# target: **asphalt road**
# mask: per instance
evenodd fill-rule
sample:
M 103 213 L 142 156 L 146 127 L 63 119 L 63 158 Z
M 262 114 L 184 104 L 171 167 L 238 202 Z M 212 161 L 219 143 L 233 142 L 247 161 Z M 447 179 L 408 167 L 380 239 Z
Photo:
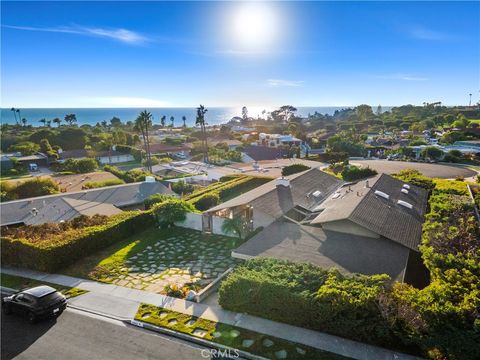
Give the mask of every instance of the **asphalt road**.
M 46 359 L 50 360 L 61 359 L 78 360 L 109 359 L 179 359 L 192 360 L 210 358 L 202 356 L 202 348 L 190 343 L 126 325 L 117 321 L 73 310 L 67 309 L 57 320 L 47 320 L 31 325 L 24 319 L 16 315 L 2 316 L 1 323 L 1 359 Z M 203 355 L 208 353 L 204 350 Z
M 416 169 L 426 176 L 440 178 L 453 179 L 458 176 L 462 176 L 466 178 L 471 177 L 476 175 L 476 172 L 468 168 L 451 165 L 442 164 L 422 163 L 397 161 L 377 160 L 350 160 L 350 163 L 372 168 L 376 170 L 380 173 L 392 174 L 404 169 Z

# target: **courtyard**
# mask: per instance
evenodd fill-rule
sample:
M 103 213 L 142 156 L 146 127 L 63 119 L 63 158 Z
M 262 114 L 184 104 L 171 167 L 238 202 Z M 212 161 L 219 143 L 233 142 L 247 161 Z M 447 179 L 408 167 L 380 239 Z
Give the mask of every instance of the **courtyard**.
M 185 286 L 198 290 L 206 286 L 237 262 L 230 255 L 232 249 L 236 247 L 236 239 L 223 236 L 208 234 L 188 229 L 175 227 L 168 229 L 150 228 L 111 247 L 83 259 L 66 269 L 64 273 L 71 275 L 157 293 L 166 293 L 165 287 L 174 285 L 180 289 Z

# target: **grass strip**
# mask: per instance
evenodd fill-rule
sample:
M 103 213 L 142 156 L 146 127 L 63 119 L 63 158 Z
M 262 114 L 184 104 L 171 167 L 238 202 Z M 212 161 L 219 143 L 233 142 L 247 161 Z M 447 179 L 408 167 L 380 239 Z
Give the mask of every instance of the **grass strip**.
M 348 358 L 301 344 L 270 336 L 242 328 L 226 324 L 220 323 L 148 304 L 143 303 L 139 307 L 135 316 L 136 320 L 204 339 L 219 344 L 268 358 L 273 359 L 306 359 L 329 360 L 344 360 Z

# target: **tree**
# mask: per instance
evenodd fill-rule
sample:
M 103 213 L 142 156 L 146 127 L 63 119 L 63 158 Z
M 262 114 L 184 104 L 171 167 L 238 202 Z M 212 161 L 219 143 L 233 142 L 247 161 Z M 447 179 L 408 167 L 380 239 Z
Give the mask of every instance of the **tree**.
M 25 156 L 34 154 L 40 150 L 40 146 L 37 144 L 29 141 L 25 141 L 13 145 L 9 147 L 9 151 L 15 152 L 19 152 L 23 155 Z
M 35 177 L 32 179 L 20 182 L 7 193 L 6 196 L 9 200 L 20 199 L 34 197 L 59 193 L 59 188 L 56 182 L 49 178 L 39 177 Z
M 44 118 L 40 119 L 39 122 L 41 122 L 43 125 L 44 127 L 46 123 L 46 119 Z
M 205 114 L 208 110 L 202 105 L 200 105 L 197 109 L 196 126 L 200 126 L 202 134 L 202 142 L 203 146 L 204 162 L 207 163 L 209 162 L 208 155 L 208 146 L 205 123 Z
M 71 126 L 78 121 L 77 120 L 77 119 L 75 114 L 67 114 L 64 119 L 65 121 L 66 122 Z
M 362 121 L 366 121 L 370 119 L 374 116 L 371 106 L 364 104 L 363 104 L 356 107 L 356 111 L 358 118 Z
M 247 123 L 248 119 L 248 110 L 246 106 L 245 105 L 242 109 L 242 118 L 244 123 Z
M 87 142 L 87 135 L 84 129 L 80 128 L 70 127 L 65 127 L 60 129 L 58 134 L 53 142 L 49 139 L 53 143 L 60 146 L 62 149 L 67 150 L 84 149 Z
M 443 151 L 437 147 L 433 146 L 428 146 L 430 147 L 425 147 L 421 152 L 421 156 L 426 159 L 428 158 L 435 161 L 440 159 L 443 155 Z
M 456 119 L 453 123 L 453 127 L 458 128 L 464 129 L 468 127 L 470 123 L 470 119 L 469 121 L 463 114 L 458 114 Z
M 164 116 L 166 115 L 162 116 L 160 121 L 161 123 L 161 127 L 164 128 L 166 123 L 166 116 Z
M 249 230 L 249 224 L 243 216 L 234 216 L 233 218 L 229 218 L 225 219 L 222 225 L 222 231 L 226 234 L 233 234 L 237 236 L 241 240 L 248 234 Z
M 151 208 L 152 208 L 153 205 L 169 200 L 173 198 L 171 195 L 168 195 L 160 193 L 157 193 L 150 196 L 144 200 L 145 209 L 147 210 Z
M 117 117 L 113 117 L 110 121 L 110 122 L 113 128 L 114 127 L 120 127 L 122 124 L 121 119 Z
M 51 127 L 51 120 L 47 120 L 46 123 L 47 127 Z
M 147 168 L 150 172 L 152 171 L 151 162 L 152 162 L 151 157 L 149 138 L 149 134 L 148 130 L 152 125 L 152 114 L 144 109 L 139 115 L 135 121 L 135 129 L 141 132 L 144 142 L 144 147 L 146 152 L 147 158 Z
M 19 122 L 21 118 L 21 114 L 20 109 L 15 109 L 15 111 L 18 116 L 18 117 Z
M 187 183 L 182 179 L 172 184 L 172 190 L 176 193 L 180 195 L 185 195 L 193 192 L 194 190 L 194 186 L 191 184 Z
M 382 106 L 379 104 L 376 111 L 376 115 L 379 116 L 382 114 Z
M 57 127 L 59 127 L 61 123 L 62 120 L 59 118 L 57 117 L 52 120 L 53 122 L 53 123 L 57 124 Z
M 27 121 L 27 119 L 26 118 L 22 118 L 22 120 L 21 120 L 24 127 L 26 127 Z
M 174 129 L 174 116 L 171 116 L 170 119 L 172 129 L 173 127 Z
M 13 106 L 11 109 L 11 111 L 12 111 L 14 115 L 15 122 L 18 126 L 19 122 L 19 120 L 18 122 L 16 114 L 16 110 Z
M 186 127 L 186 116 L 182 116 L 183 126 L 185 129 Z

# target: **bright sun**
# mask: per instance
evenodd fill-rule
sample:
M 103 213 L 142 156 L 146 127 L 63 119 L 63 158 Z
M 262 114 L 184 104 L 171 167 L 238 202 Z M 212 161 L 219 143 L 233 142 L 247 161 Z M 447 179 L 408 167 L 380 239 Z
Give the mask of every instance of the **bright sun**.
M 243 3 L 234 11 L 232 22 L 232 34 L 235 45 L 244 50 L 264 51 L 271 47 L 278 36 L 278 18 L 273 9 L 268 4 L 260 3 Z

